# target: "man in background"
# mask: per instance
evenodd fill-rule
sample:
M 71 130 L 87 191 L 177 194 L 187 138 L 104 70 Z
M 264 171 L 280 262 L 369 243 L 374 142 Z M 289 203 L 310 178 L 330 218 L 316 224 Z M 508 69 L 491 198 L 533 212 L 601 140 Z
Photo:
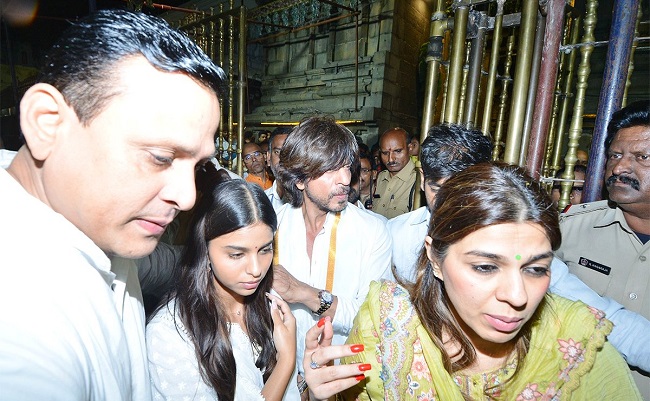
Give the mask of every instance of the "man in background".
M 410 155 L 413 145 L 410 141 L 410 136 L 403 128 L 393 128 L 383 133 L 380 138 L 380 157 L 387 170 L 380 172 L 377 178 L 377 184 L 373 204 L 373 210 L 389 219 L 413 210 L 414 195 L 417 188 L 415 165 L 411 159 Z
M 219 96 L 223 91 L 224 74 L 190 39 L 160 19 L 122 10 L 104 10 L 73 24 L 46 55 L 38 82 L 26 91 L 20 103 L 21 129 L 27 144 L 21 147 L 6 170 L 0 167 L 0 275 L 0 303 L 6 306 L 0 314 L 0 397 L 9 400 L 149 400 L 151 396 L 144 338 L 144 312 L 138 279 L 133 263 L 112 267 L 110 258 L 139 258 L 150 254 L 178 212 L 192 208 L 195 198 L 194 170 L 215 154 L 213 139 L 219 123 Z
M 265 191 L 276 211 L 280 207 L 285 203 L 282 199 L 284 192 L 283 186 L 279 183 L 277 173 L 277 167 L 279 163 L 280 152 L 285 141 L 291 130 L 289 127 L 279 127 L 272 131 L 269 140 L 269 144 L 267 152 L 267 161 L 272 173 L 274 177 L 274 181 L 271 187 Z
M 253 142 L 245 143 L 242 149 L 242 153 L 243 161 L 248 173 L 245 177 L 246 181 L 256 184 L 265 190 L 271 187 L 273 182 L 272 178 L 268 174 L 266 170 L 266 154 L 257 143 Z

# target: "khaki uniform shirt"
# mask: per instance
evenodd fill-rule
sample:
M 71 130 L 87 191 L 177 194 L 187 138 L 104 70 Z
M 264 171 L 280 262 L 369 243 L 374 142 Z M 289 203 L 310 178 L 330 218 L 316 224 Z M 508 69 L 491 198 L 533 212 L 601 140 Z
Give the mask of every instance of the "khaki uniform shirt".
M 571 206 L 567 212 L 560 217 L 560 225 L 562 233 L 562 245 L 555 255 L 569 265 L 569 270 L 600 295 L 610 297 L 629 309 L 650 320 L 650 241 L 644 244 L 629 227 L 620 208 L 609 207 L 607 200 Z M 633 371 L 634 378 L 643 396 L 650 400 L 650 377 Z M 645 338 L 637 339 L 650 345 L 650 332 Z
M 416 170 L 413 162 L 409 160 L 405 167 L 393 177 L 390 176 L 390 172 L 387 170 L 382 171 L 378 176 L 375 197 L 373 201 L 373 211 L 382 215 L 389 219 L 413 210 L 413 201 L 414 191 L 420 188 L 415 188 L 416 180 Z

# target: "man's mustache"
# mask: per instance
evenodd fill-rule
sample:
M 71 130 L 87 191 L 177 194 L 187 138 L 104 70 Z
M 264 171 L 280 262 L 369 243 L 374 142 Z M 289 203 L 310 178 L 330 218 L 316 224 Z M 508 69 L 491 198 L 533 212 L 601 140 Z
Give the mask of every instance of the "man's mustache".
M 606 186 L 608 187 L 612 185 L 617 181 L 618 181 L 624 184 L 629 185 L 634 189 L 638 191 L 640 190 L 640 184 L 638 180 L 626 176 L 622 176 L 613 174 L 613 175 L 609 177 L 606 181 Z

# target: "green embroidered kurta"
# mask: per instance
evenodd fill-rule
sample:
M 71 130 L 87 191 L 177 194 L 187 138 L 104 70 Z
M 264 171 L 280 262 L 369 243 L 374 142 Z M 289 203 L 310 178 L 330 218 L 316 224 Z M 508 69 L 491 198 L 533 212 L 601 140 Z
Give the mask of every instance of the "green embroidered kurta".
M 441 354 L 422 325 L 410 301 L 406 290 L 393 282 L 372 282 L 370 291 L 355 320 L 348 344 L 365 344 L 365 352 L 344 359 L 343 363 L 363 362 L 372 364 L 372 369 L 366 373 L 366 379 L 342 395 L 347 400 L 424 400 L 463 401 L 462 391 L 475 400 L 628 400 L 642 400 L 626 364 L 620 354 L 605 340 L 613 325 L 599 311 L 579 302 L 573 302 L 554 295 L 548 295 L 538 323 L 533 326 L 530 346 L 523 367 L 512 380 L 501 386 L 513 373 L 516 366 L 514 360 L 496 371 L 465 376 L 458 374 L 450 375 L 444 370 Z

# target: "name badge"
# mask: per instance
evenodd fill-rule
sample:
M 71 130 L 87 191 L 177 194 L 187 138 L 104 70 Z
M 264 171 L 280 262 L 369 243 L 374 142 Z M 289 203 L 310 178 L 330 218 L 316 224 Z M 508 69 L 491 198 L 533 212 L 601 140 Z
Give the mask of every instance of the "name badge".
M 580 257 L 578 263 L 582 266 L 586 267 L 590 269 L 605 275 L 609 275 L 611 271 L 611 267 L 598 263 L 583 257 Z

